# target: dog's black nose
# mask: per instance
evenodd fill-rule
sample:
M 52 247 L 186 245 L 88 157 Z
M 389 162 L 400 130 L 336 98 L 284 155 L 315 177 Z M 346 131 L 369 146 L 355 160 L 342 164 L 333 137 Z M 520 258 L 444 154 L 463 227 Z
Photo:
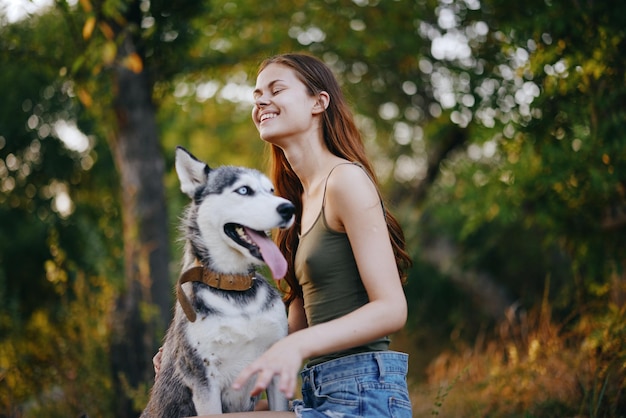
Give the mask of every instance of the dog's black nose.
M 295 212 L 295 206 L 291 203 L 289 202 L 288 202 L 280 204 L 277 208 L 277 211 L 283 220 L 288 221 L 289 221 L 294 214 Z

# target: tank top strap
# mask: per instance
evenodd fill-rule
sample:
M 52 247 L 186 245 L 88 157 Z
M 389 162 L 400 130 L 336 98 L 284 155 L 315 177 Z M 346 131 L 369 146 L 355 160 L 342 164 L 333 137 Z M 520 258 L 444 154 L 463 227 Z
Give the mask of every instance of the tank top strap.
M 340 163 L 332 167 L 325 180 L 323 194 L 322 206 L 321 208 L 323 213 L 324 211 L 326 198 L 326 194 L 327 184 L 330 177 L 330 176 L 335 169 L 336 168 L 341 165 L 357 165 L 361 167 L 361 165 L 357 163 L 351 162 L 347 162 L 343 163 Z
M 321 210 L 325 223 L 325 213 L 324 213 L 326 197 L 326 192 L 328 180 L 334 169 L 341 165 L 355 165 L 361 168 L 372 182 L 376 185 L 373 178 L 370 175 L 360 162 L 346 162 L 344 163 L 340 163 L 334 166 L 330 171 L 325 181 L 323 193 L 323 198 Z M 384 215 L 386 216 L 386 211 L 382 197 L 379 192 L 377 186 L 376 188 Z

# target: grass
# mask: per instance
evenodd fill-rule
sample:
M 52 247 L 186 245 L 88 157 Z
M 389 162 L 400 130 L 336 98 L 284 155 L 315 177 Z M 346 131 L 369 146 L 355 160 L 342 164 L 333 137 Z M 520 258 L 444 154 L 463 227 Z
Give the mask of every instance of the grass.
M 507 320 L 500 324 L 490 339 L 472 346 L 464 345 L 440 354 L 429 364 L 425 383 L 413 386 L 412 395 L 415 417 L 437 416 L 442 418 L 453 417 L 504 417 L 517 418 L 570 417 L 609 418 L 626 417 L 626 309 L 610 306 L 599 313 L 580 315 L 575 322 L 559 324 L 552 321 L 549 305 L 545 304 L 536 311 Z

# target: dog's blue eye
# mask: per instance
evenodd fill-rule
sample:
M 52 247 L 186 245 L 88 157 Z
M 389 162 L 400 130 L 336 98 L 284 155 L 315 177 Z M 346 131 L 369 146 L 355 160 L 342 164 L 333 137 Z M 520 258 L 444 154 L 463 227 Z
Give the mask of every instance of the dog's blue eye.
M 242 186 L 237 189 L 236 190 L 235 192 L 241 195 L 249 195 L 253 194 L 253 190 L 250 187 L 246 186 Z

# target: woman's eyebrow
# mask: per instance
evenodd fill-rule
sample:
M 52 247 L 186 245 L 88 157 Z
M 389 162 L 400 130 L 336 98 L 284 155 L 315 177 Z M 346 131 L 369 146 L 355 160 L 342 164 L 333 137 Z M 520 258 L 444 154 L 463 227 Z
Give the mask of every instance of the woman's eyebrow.
M 278 79 L 271 81 L 268 85 L 268 87 L 271 89 L 276 83 L 284 81 L 280 79 Z M 255 89 L 253 92 L 253 96 L 256 96 L 261 94 L 261 89 L 259 88 L 255 88 Z

